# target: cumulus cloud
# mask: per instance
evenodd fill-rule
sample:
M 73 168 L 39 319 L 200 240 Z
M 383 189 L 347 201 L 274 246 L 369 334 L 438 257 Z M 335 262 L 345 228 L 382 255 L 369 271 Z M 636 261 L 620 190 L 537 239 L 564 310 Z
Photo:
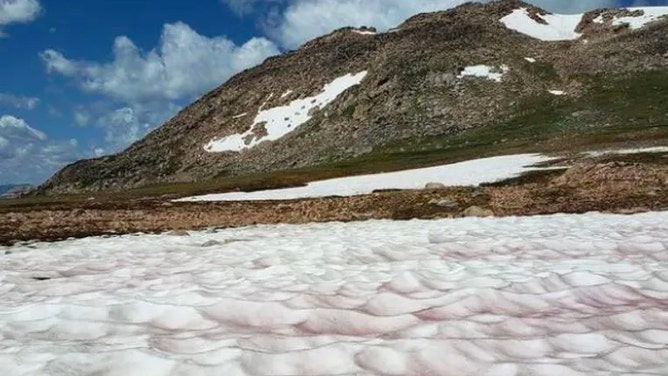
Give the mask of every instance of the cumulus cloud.
M 104 144 L 96 147 L 104 150 L 107 154 L 121 151 L 133 142 L 142 138 L 149 132 L 165 122 L 170 118 L 179 110 L 180 106 L 170 102 L 157 101 L 146 103 L 129 105 L 111 108 L 104 111 L 98 112 L 94 125 L 103 130 L 104 134 Z
M 0 120 L 0 181 L 4 183 L 37 183 L 42 181 L 63 165 L 73 161 L 80 157 L 77 151 L 77 140 L 55 141 L 50 139 L 42 132 L 32 127 L 23 119 L 8 115 L 1 115 Z
M 258 64 L 268 57 L 278 53 L 277 47 L 266 38 L 253 38 L 244 44 L 239 46 L 227 38 L 221 37 L 210 38 L 199 34 L 187 25 L 180 23 L 165 24 L 158 48 L 144 53 L 126 36 L 117 37 L 113 46 L 113 61 L 106 63 L 70 60 L 61 53 L 52 49 L 44 51 L 41 56 L 49 72 L 56 73 L 75 79 L 84 91 L 102 94 L 130 104 L 151 100 L 176 100 L 201 94 L 220 84 L 235 73 Z
M 32 110 L 39 104 L 40 100 L 39 98 L 31 97 L 18 96 L 6 93 L 0 93 L 0 105 L 7 105 L 19 109 L 28 109 Z
M 3 27 L 11 24 L 20 23 L 27 23 L 33 21 L 39 14 L 42 9 L 38 0 L 0 0 L 0 36 L 4 36 Z
M 46 140 L 47 136 L 42 132 L 35 129 L 31 127 L 22 119 L 9 115 L 4 115 L 0 117 L 0 130 L 4 135 L 8 135 L 25 139 L 34 139 L 42 141 Z

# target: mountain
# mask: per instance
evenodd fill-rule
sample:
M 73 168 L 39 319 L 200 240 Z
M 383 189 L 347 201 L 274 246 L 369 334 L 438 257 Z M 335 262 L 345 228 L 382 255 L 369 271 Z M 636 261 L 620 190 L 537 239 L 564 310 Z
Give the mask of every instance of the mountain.
M 306 43 L 300 49 L 266 60 L 263 64 L 240 73 L 178 113 L 173 119 L 117 155 L 80 161 L 64 168 L 39 188 L 42 193 L 58 193 L 131 188 L 158 184 L 231 179 L 236 176 L 335 165 L 341 175 L 360 168 L 396 168 L 435 162 L 465 147 L 479 155 L 507 150 L 567 149 L 579 143 L 642 137 L 657 137 L 668 123 L 668 21 L 663 18 L 668 8 L 619 9 L 597 10 L 581 15 L 554 15 L 520 1 L 506 0 L 485 4 L 471 3 L 443 12 L 416 15 L 389 32 L 379 33 L 372 29 L 345 28 Z
M 27 184 L 19 184 L 21 185 L 13 184 L 7 185 L 0 185 L 0 198 L 12 198 L 17 197 L 23 194 L 31 191 L 35 188 L 31 185 Z

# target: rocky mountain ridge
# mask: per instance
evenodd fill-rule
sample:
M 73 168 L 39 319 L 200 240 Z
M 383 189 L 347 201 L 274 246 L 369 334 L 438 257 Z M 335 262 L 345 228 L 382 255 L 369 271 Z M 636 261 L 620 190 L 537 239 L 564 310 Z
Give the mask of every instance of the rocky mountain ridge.
M 668 22 L 658 16 L 637 29 L 633 23 L 618 22 L 626 17 L 649 17 L 641 10 L 596 10 L 583 15 L 572 31 L 579 36 L 574 40 L 545 41 L 510 28 L 500 20 L 512 16 L 534 20 L 530 27 L 549 26 L 549 12 L 516 0 L 505 0 L 486 4 L 469 3 L 447 11 L 416 15 L 387 33 L 377 33 L 372 29 L 345 28 L 308 42 L 298 50 L 268 59 L 263 64 L 240 73 L 178 113 L 173 119 L 117 155 L 81 161 L 66 167 L 39 188 L 43 193 L 68 193 L 109 189 L 124 189 L 156 184 L 198 181 L 320 165 L 369 155 L 394 143 L 456 135 L 510 121 L 545 103 L 556 108 L 569 101 L 582 102 L 599 85 L 607 85 L 603 77 L 624 79 L 640 72 L 668 72 Z M 569 106 L 564 112 L 591 127 L 635 122 L 635 113 L 623 119 L 616 113 L 597 112 L 589 108 L 571 111 Z M 363 79 L 322 104 L 310 101 L 343 76 L 364 73 Z M 245 135 L 246 146 L 239 151 L 212 152 L 205 147 L 215 140 L 226 140 L 236 135 Z M 286 134 L 272 141 L 263 140 L 273 130 L 279 128 Z M 558 125 L 569 124 L 573 119 L 558 119 Z M 291 105 L 304 102 L 295 110 Z M 294 110 L 293 114 L 275 109 Z

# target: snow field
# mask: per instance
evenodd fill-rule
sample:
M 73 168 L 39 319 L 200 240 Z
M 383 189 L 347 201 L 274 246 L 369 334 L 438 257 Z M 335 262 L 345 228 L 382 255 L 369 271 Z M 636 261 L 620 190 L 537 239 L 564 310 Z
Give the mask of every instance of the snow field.
M 210 141 L 203 149 L 208 152 L 240 151 L 254 146 L 266 140 L 276 140 L 283 137 L 311 119 L 313 110 L 324 108 L 341 94 L 351 87 L 359 85 L 366 75 L 368 71 L 363 71 L 356 74 L 348 74 L 338 78 L 330 83 L 325 85 L 321 93 L 315 96 L 294 100 L 287 105 L 264 110 L 265 103 L 260 108 L 251 127 L 244 133 L 224 137 Z M 267 134 L 260 137 L 256 134 L 256 126 L 264 125 Z M 280 96 L 283 98 L 293 92 L 288 90 Z
M 430 221 L 372 221 L 360 223 L 263 226 L 194 233 L 190 236 L 146 235 L 85 239 L 2 249 L 13 253 L 0 257 L 0 368 L 7 375 L 320 375 L 343 374 L 411 375 L 668 375 L 668 212 L 623 216 L 596 214 L 494 219 L 465 219 Z
M 258 200 L 286 200 L 335 196 L 351 196 L 369 194 L 376 190 L 387 189 L 423 189 L 428 182 L 437 182 L 450 186 L 478 185 L 484 183 L 489 183 L 517 176 L 527 171 L 536 170 L 530 166 L 551 160 L 551 158 L 537 154 L 519 154 L 479 159 L 433 167 L 367 175 L 354 176 L 313 182 L 302 187 L 270 190 L 250 192 L 235 192 L 188 197 L 176 200 L 181 202 L 204 201 L 235 201 Z

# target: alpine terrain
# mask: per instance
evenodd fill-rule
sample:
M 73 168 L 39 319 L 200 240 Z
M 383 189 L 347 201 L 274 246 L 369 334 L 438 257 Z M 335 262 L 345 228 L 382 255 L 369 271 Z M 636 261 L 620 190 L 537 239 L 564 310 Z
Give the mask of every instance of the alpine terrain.
M 489 155 L 507 151 L 562 151 L 618 139 L 653 139 L 666 136 L 668 88 L 668 7 L 598 10 L 578 15 L 556 15 L 517 0 L 507 0 L 484 4 L 466 4 L 448 11 L 416 15 L 388 32 L 380 33 L 371 28 L 344 28 L 304 44 L 299 50 L 287 52 L 241 73 L 178 113 L 173 119 L 117 155 L 80 161 L 61 170 L 39 189 L 45 193 L 71 193 L 112 189 L 117 190 L 160 184 L 225 180 L 233 177 L 287 171 L 319 171 L 327 177 L 426 166 L 471 155 Z

